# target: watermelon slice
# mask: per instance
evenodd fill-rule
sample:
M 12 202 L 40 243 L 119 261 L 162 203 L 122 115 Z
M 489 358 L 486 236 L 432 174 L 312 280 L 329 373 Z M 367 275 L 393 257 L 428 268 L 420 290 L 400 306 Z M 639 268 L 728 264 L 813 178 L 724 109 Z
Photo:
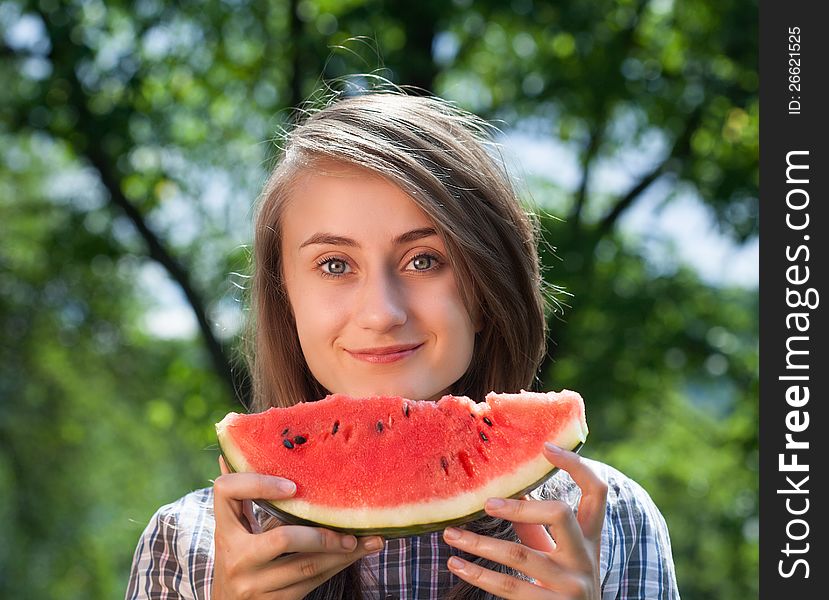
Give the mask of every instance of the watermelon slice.
M 321 400 L 254 414 L 229 413 L 216 427 L 221 451 L 231 470 L 276 475 L 295 481 L 298 490 L 291 499 L 274 501 L 264 499 L 257 504 L 287 523 L 320 526 L 357 535 L 377 534 L 390 538 L 424 533 L 483 517 L 483 505 L 489 497 L 518 497 L 541 484 L 556 471 L 541 453 L 546 440 L 566 449 L 579 449 L 588 432 L 581 395 L 571 391 L 537 393 L 522 391 L 517 394 L 488 394 L 485 403 L 476 403 L 466 397 L 445 396 L 437 402 L 408 400 L 401 397 L 356 398 L 333 394 Z

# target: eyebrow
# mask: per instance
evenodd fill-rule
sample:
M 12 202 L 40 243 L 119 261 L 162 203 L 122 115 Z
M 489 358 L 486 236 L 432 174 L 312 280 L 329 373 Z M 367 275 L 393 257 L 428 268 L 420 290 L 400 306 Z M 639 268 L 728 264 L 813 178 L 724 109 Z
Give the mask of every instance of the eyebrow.
M 299 246 L 300 250 L 306 246 L 315 244 L 336 245 L 354 247 L 359 247 L 359 243 L 355 239 L 324 232 L 319 232 L 312 235 Z M 405 244 L 425 238 L 437 235 L 437 231 L 432 227 L 423 227 L 406 232 L 394 238 L 391 242 L 395 245 Z

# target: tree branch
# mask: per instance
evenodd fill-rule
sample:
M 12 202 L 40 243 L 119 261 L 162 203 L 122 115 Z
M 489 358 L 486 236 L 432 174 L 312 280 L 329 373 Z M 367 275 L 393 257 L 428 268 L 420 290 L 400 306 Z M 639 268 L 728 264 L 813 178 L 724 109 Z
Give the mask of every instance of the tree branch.
M 109 192 L 111 203 L 116 206 L 126 215 L 146 244 L 149 256 L 163 267 L 174 281 L 179 285 L 196 317 L 199 329 L 206 346 L 215 370 L 228 386 L 234 398 L 242 402 L 245 407 L 250 406 L 251 389 L 246 370 L 240 366 L 234 369 L 230 358 L 215 335 L 208 319 L 204 303 L 192 284 L 189 272 L 176 260 L 149 226 L 141 212 L 128 200 L 121 190 L 120 184 L 112 173 L 109 162 L 103 154 L 94 148 L 86 151 L 86 157 L 99 173 L 102 183 Z
M 582 162 L 582 179 L 575 198 L 574 206 L 569 219 L 572 228 L 578 230 L 580 226 L 583 209 L 586 202 L 588 184 L 593 160 L 601 144 L 602 133 L 604 128 L 604 116 L 602 116 L 602 123 L 597 125 L 591 133 L 590 137 Z
M 205 304 L 193 286 L 189 272 L 178 262 L 148 225 L 142 213 L 128 199 L 122 191 L 120 179 L 116 173 L 115 165 L 97 143 L 82 143 L 96 140 L 102 131 L 113 132 L 112 119 L 97 118 L 88 108 L 86 95 L 75 71 L 74 64 L 78 49 L 68 37 L 69 27 L 55 27 L 46 14 L 40 14 L 48 30 L 52 45 L 51 57 L 54 62 L 57 56 L 70 63 L 59 70 L 68 79 L 70 86 L 70 102 L 77 111 L 78 119 L 75 130 L 82 134 L 81 144 L 77 143 L 77 138 L 68 138 L 60 132 L 51 132 L 66 141 L 75 151 L 79 157 L 84 157 L 97 171 L 102 183 L 109 193 L 111 204 L 117 207 L 126 215 L 146 244 L 149 256 L 161 265 L 182 290 L 196 318 L 200 332 L 205 343 L 215 371 L 226 383 L 234 398 L 249 406 L 252 393 L 252 388 L 246 368 L 241 364 L 234 368 L 232 360 L 216 337 L 208 320 Z M 125 138 L 129 135 L 121 130 Z
M 582 178 L 569 219 L 573 230 L 578 230 L 581 226 L 582 217 L 587 200 L 587 193 L 593 162 L 603 142 L 604 134 L 607 125 L 609 108 L 612 104 L 612 98 L 602 95 L 598 101 L 596 112 L 597 118 L 590 132 L 589 140 L 582 159 Z M 619 34 L 619 44 L 622 48 L 616 53 L 617 61 L 611 68 L 607 68 L 606 77 L 621 78 L 621 65 L 624 59 L 635 44 L 635 34 L 640 18 L 650 0 L 640 0 L 636 8 L 636 18 L 631 20 L 627 28 Z
M 303 99 L 302 90 L 302 33 L 303 23 L 300 19 L 298 13 L 298 0 L 291 0 L 288 4 L 289 16 L 289 29 L 291 73 L 290 80 L 290 102 L 289 106 L 293 109 L 300 105 Z
M 678 164 L 677 157 L 689 151 L 691 137 L 699 124 L 703 108 L 699 105 L 690 115 L 683 129 L 665 158 L 639 180 L 625 195 L 621 197 L 602 219 L 597 226 L 595 233 L 595 241 L 600 240 L 610 232 L 620 217 L 649 186 L 663 174 L 677 170 Z

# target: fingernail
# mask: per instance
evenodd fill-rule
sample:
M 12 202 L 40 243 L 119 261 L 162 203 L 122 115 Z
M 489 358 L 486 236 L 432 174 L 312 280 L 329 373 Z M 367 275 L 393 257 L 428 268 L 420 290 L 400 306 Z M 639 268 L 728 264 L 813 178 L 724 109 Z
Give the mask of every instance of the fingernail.
M 485 504 L 485 508 L 491 510 L 500 510 L 506 506 L 506 502 L 502 499 L 497 498 L 493 498 L 487 500 Z
M 346 536 L 341 539 L 341 544 L 342 548 L 350 551 L 355 549 L 357 544 L 357 539 L 353 536 Z
M 281 479 L 276 484 L 277 489 L 281 492 L 287 494 L 294 494 L 296 491 L 296 487 L 295 483 L 289 480 Z
M 365 541 L 365 549 L 371 552 L 378 551 L 383 547 L 384 543 L 382 538 L 371 538 Z
M 445 539 L 450 540 L 455 540 L 460 539 L 462 533 L 458 529 L 453 527 L 449 527 L 444 530 L 444 535 Z
M 544 445 L 547 450 L 552 453 L 557 455 L 562 453 L 562 449 L 557 446 L 547 441 Z
M 465 565 L 464 561 L 456 557 L 451 557 L 448 561 L 448 566 L 453 569 L 457 571 L 464 571 Z

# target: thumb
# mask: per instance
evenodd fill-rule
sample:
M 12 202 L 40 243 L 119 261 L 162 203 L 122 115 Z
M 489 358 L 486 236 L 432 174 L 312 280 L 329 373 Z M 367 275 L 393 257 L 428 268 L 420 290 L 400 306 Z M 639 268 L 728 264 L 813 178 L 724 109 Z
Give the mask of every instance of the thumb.
M 253 502 L 248 499 L 242 500 L 242 512 L 247 521 L 249 531 L 252 533 L 257 534 L 262 532 L 262 528 L 259 522 L 253 512 Z

